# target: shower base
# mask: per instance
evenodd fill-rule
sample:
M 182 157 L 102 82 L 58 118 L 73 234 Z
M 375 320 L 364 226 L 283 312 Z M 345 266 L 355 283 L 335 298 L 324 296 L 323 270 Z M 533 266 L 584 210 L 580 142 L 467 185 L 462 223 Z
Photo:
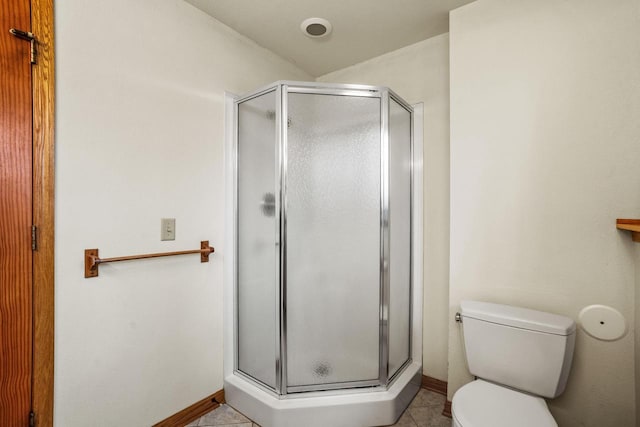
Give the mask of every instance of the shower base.
M 388 389 L 358 389 L 335 391 L 298 393 L 280 398 L 273 394 L 263 390 L 240 376 L 232 374 L 225 379 L 224 389 L 226 402 L 263 427 L 347 427 L 384 426 L 394 424 L 410 403 L 420 389 L 422 366 L 418 363 L 412 361 Z

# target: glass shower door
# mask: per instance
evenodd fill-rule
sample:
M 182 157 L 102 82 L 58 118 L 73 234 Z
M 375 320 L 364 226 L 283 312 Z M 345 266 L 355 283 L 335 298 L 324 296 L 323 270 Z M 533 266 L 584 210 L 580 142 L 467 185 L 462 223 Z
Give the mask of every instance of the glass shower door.
M 277 145 L 276 132 L 276 90 L 238 103 L 237 187 L 237 311 L 237 369 L 272 389 L 276 388 L 277 339 L 279 326 L 277 322 L 278 272 L 276 268 L 279 257 L 276 236 L 278 225 L 276 214 Z
M 411 284 L 411 216 L 412 163 L 411 140 L 411 112 L 391 97 L 389 107 L 389 206 L 390 216 L 389 220 L 390 236 L 389 277 L 390 281 L 389 302 L 389 378 L 393 377 L 410 358 Z
M 290 92 L 288 96 L 288 125 L 286 147 L 286 201 L 285 205 L 286 235 L 284 292 L 286 296 L 285 332 L 286 340 L 286 363 L 285 382 L 288 392 L 329 389 L 379 384 L 380 364 L 380 308 L 381 160 L 381 99 L 374 96 L 354 96 Z

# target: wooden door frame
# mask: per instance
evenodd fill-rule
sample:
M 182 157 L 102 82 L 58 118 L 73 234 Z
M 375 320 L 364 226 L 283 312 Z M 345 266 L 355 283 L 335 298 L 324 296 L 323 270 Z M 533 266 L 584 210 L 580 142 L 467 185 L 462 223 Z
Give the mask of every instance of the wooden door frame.
M 37 228 L 37 248 L 33 253 L 33 365 L 32 410 L 35 414 L 35 422 L 38 427 L 53 427 L 54 385 L 54 168 L 55 90 L 53 0 L 31 0 L 31 31 L 37 39 L 38 56 L 36 65 L 32 65 L 33 126 L 33 223 Z

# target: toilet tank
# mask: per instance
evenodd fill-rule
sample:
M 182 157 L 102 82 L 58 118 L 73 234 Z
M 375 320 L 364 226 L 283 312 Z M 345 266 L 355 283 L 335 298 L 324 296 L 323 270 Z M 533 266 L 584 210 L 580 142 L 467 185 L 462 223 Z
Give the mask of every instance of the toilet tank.
M 475 301 L 462 301 L 461 312 L 466 356 L 470 372 L 477 377 L 550 399 L 559 396 L 565 389 L 571 365 L 574 350 L 576 325 L 572 319 L 562 316 L 518 307 Z

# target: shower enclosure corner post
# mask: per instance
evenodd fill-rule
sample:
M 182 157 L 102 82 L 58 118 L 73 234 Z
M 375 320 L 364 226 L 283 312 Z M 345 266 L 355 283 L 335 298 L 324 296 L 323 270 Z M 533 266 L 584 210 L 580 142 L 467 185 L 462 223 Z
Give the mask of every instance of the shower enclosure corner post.
M 389 95 L 387 90 L 383 90 L 381 94 L 380 141 L 381 154 L 380 159 L 380 199 L 381 203 L 380 218 L 381 222 L 380 233 L 381 254 L 380 265 L 381 276 L 380 281 L 380 350 L 379 380 L 381 385 L 386 385 L 389 378 L 389 308 L 390 286 L 389 263 L 390 237 L 389 222 L 390 218 L 389 199 L 389 174 L 388 170 L 389 162 L 389 110 L 388 106 Z
M 234 285 L 236 278 L 235 266 L 236 230 L 236 166 L 237 107 L 235 102 L 237 95 L 229 92 L 225 92 L 224 147 L 225 183 L 225 210 L 224 214 L 225 224 L 231 224 L 231 227 L 225 227 L 223 252 L 223 379 L 233 374 L 236 364 L 236 356 L 235 345 L 237 329 L 235 318 L 236 313 L 235 306 L 236 299 Z
M 416 144 L 415 131 L 415 117 L 416 113 L 415 109 L 411 106 L 410 123 L 410 156 L 411 160 L 410 171 L 410 192 L 411 196 L 410 217 L 410 226 L 411 230 L 410 237 L 410 269 L 409 267 L 410 279 L 409 334 L 409 359 L 413 360 L 414 343 L 413 334 L 414 303 L 413 302 L 416 282 L 414 277 L 415 261 L 414 242 L 415 238 L 414 236 L 416 228 L 415 219 L 416 204 L 415 185 L 415 177 L 416 173 L 415 160 L 415 148 Z
M 419 363 L 421 372 L 422 370 L 423 335 L 422 331 L 423 321 L 423 261 L 424 239 L 424 226 L 423 222 L 424 212 L 424 194 L 423 190 L 424 184 L 424 132 L 423 127 L 424 103 L 419 103 L 412 106 L 413 110 L 411 125 L 412 145 L 412 223 L 411 248 L 412 302 L 411 306 L 412 326 L 411 337 L 412 347 L 411 351 L 413 360 Z
M 231 165 L 233 172 L 233 177 L 231 181 L 234 193 L 233 196 L 232 219 L 233 227 L 233 233 L 231 249 L 232 256 L 230 258 L 232 263 L 233 285 L 231 294 L 233 301 L 233 316 L 232 320 L 233 328 L 233 340 L 231 347 L 233 353 L 232 366 L 232 373 L 238 369 L 238 309 L 237 311 L 238 297 L 237 286 L 235 285 L 238 281 L 238 181 L 238 105 L 234 99 L 233 110 L 233 124 L 232 147 L 230 151 L 231 161 Z
M 285 395 L 287 391 L 287 383 L 286 360 L 287 355 L 286 326 L 286 241 L 286 199 L 287 145 L 288 119 L 287 84 L 279 84 L 276 93 L 276 117 L 277 155 L 276 164 L 278 168 L 276 188 L 279 195 L 276 199 L 276 215 L 277 221 L 276 244 L 279 251 L 278 264 L 276 268 L 277 273 L 276 290 L 277 301 L 275 301 L 276 307 L 278 331 L 276 338 L 276 346 L 278 357 L 276 363 L 276 392 L 280 395 Z

